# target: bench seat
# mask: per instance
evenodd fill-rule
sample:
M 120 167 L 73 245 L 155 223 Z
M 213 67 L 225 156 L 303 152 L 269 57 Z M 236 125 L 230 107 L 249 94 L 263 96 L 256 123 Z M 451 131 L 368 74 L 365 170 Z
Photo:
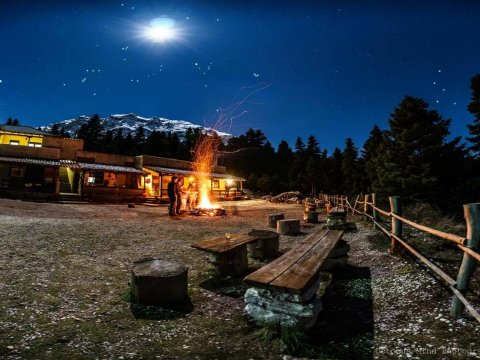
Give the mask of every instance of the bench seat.
M 342 236 L 344 232 L 339 230 L 318 229 L 309 235 L 292 249 L 280 257 L 246 277 L 244 281 L 251 286 L 295 294 L 302 294 L 316 278 L 319 271 L 327 258 Z

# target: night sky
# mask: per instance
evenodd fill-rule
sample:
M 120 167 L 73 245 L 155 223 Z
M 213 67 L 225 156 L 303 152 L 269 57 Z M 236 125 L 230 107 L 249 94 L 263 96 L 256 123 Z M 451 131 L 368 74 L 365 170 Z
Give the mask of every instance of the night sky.
M 451 132 L 455 135 L 467 135 L 466 126 L 473 119 L 466 109 L 470 96 L 470 78 L 480 72 L 480 2 L 444 1 L 249 1 L 22 1 L 0 0 L 0 123 L 10 116 L 19 119 L 22 125 L 36 126 L 96 113 L 103 117 L 111 114 L 132 113 L 146 117 L 155 116 L 186 120 L 197 124 L 213 126 L 221 113 L 225 122 L 221 129 L 238 136 L 251 127 L 262 130 L 276 148 L 280 140 L 286 140 L 293 147 L 296 137 L 316 136 L 322 148 L 343 147 L 345 138 L 351 137 L 360 148 L 375 122 L 385 129 L 390 113 L 406 94 L 421 97 L 446 118 L 452 118 Z M 159 22 L 168 26 L 174 37 L 163 41 L 148 37 L 145 32 Z

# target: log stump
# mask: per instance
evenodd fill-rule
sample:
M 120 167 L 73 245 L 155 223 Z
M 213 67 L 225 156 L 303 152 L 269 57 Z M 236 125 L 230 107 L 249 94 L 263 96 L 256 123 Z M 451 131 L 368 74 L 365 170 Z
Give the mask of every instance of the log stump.
M 259 238 L 258 242 L 252 243 L 247 245 L 249 254 L 252 258 L 259 259 L 264 259 L 273 258 L 277 255 L 279 248 L 279 234 L 273 231 L 265 230 L 253 230 L 248 233 L 249 236 L 254 236 Z
M 155 258 L 153 259 L 144 259 L 134 262 L 131 272 L 131 289 L 138 302 L 151 305 L 175 305 L 180 302 L 185 301 L 188 297 L 188 267 L 179 262 Z
M 300 220 L 298 219 L 286 219 L 282 220 L 278 220 L 277 223 L 277 234 L 288 235 L 296 234 L 300 233 Z
M 273 214 L 267 215 L 267 227 L 274 228 L 278 227 L 277 226 L 277 221 L 280 220 L 285 219 L 284 214 L 282 213 L 275 213 L 277 214 Z
M 318 223 L 318 219 L 319 213 L 316 211 L 305 211 L 303 220 L 308 223 Z
M 212 263 L 214 266 L 218 275 L 223 276 L 237 276 L 246 273 L 248 266 L 247 247 L 246 245 L 242 245 L 227 251 L 213 255 Z

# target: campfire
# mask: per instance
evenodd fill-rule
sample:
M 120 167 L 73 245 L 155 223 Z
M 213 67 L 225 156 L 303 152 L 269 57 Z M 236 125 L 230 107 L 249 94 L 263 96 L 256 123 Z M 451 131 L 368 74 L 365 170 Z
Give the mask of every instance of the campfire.
M 192 215 L 199 216 L 222 216 L 226 215 L 226 209 L 222 207 L 210 208 L 202 208 L 198 207 L 190 211 L 191 216 Z
M 216 163 L 218 147 L 221 141 L 219 137 L 214 134 L 202 134 L 195 145 L 193 167 L 195 172 L 197 173 L 199 185 L 199 200 L 198 207 L 189 212 L 190 214 L 200 216 L 200 215 L 217 216 L 226 215 L 226 209 L 217 204 L 213 204 L 211 200 L 211 193 L 208 184 L 208 180 L 207 176 L 211 173 Z

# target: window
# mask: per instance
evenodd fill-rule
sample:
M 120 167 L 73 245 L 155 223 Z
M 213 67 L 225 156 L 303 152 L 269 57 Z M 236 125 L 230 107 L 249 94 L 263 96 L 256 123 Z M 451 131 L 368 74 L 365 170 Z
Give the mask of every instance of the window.
M 41 144 L 40 143 L 30 142 L 28 145 L 28 146 L 33 147 L 41 147 Z
M 11 177 L 21 178 L 24 177 L 24 167 L 16 166 L 12 166 L 11 169 Z
M 15 145 L 18 146 L 19 145 L 19 141 L 17 140 L 10 140 L 9 144 L 11 145 Z
M 88 185 L 103 184 L 104 184 L 104 173 L 102 172 L 91 172 L 88 174 L 87 181 Z
M 211 182 L 211 186 L 212 190 L 218 189 L 220 188 L 219 184 L 219 180 L 212 180 Z

